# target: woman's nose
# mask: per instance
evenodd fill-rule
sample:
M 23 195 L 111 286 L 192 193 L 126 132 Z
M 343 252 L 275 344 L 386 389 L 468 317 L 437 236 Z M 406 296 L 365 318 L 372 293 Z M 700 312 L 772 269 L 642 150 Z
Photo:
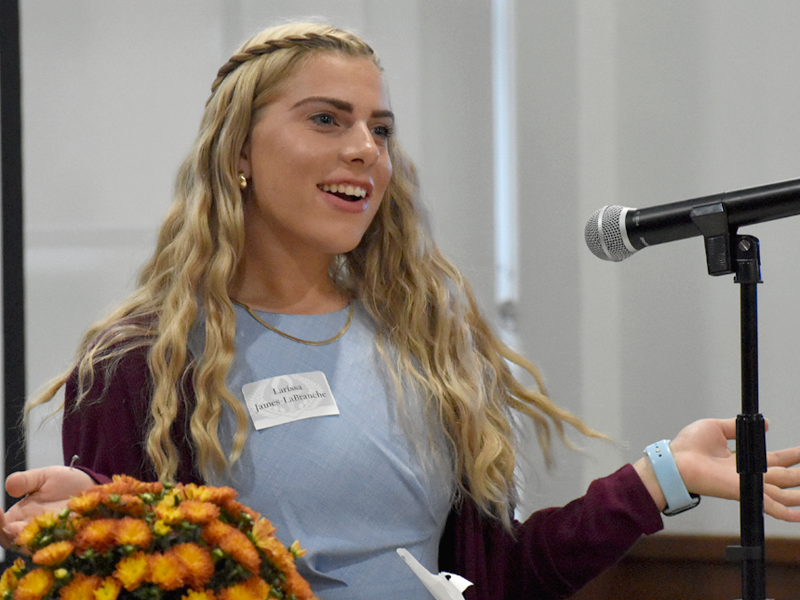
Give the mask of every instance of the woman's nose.
M 356 123 L 350 129 L 346 137 L 346 141 L 342 150 L 342 158 L 348 162 L 362 162 L 368 166 L 374 165 L 380 155 L 380 148 L 373 135 L 372 131 L 366 123 Z

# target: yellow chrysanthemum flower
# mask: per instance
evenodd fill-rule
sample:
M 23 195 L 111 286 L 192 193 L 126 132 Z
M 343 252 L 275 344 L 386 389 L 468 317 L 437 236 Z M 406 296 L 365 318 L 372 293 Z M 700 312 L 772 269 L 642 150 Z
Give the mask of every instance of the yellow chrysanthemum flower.
M 139 587 L 146 579 L 148 575 L 148 563 L 147 556 L 142 552 L 137 552 L 132 555 L 124 558 L 118 562 L 114 573 L 114 577 L 121 582 L 122 586 L 128 591 L 132 591 Z
M 57 522 L 55 514 L 52 512 L 48 512 L 35 516 L 34 520 L 44 529 L 53 527 Z
M 10 567 L 4 572 L 0 578 L 0 598 L 8 591 L 13 589 L 18 583 L 20 574 L 25 568 L 25 563 L 23 559 L 17 558 L 11 567 Z
M 206 502 L 210 502 L 222 506 L 226 501 L 231 500 L 237 497 L 236 491 L 229 487 L 215 487 L 199 486 L 191 483 L 183 486 L 183 491 L 187 500 L 196 500 Z
M 54 582 L 54 577 L 51 571 L 43 568 L 39 568 L 29 572 L 20 579 L 13 594 L 14 600 L 39 600 L 45 596 L 50 590 Z
M 177 507 L 181 499 L 182 501 L 180 490 L 173 489 L 164 495 L 162 499 L 158 504 L 167 507 Z
M 152 508 L 158 518 L 168 524 L 180 523 L 183 518 L 182 512 L 178 505 L 178 497 L 174 490 L 165 495 L 161 501 Z
M 120 592 L 122 585 L 118 580 L 112 577 L 107 577 L 102 584 L 94 593 L 95 600 L 116 600 Z
M 209 488 L 205 486 L 190 483 L 183 486 L 183 494 L 187 500 L 195 500 L 205 502 L 213 501 L 213 488 Z
M 166 536 L 171 530 L 169 526 L 164 521 L 159 519 L 154 523 L 153 528 L 153 532 L 157 535 L 162 536 Z
M 253 524 L 252 533 L 256 544 L 260 547 L 268 539 L 272 537 L 275 531 L 275 528 L 270 521 L 264 518 L 260 518 Z
M 186 594 L 182 596 L 181 600 L 216 600 L 213 591 L 209 590 L 197 590 L 189 589 Z
M 288 549 L 294 558 L 300 558 L 306 555 L 307 551 L 301 548 L 298 540 L 295 540 Z
M 59 565 L 71 555 L 75 547 L 74 542 L 67 540 L 63 540 L 48 545 L 35 552 L 32 557 L 32 561 L 39 565 L 52 567 Z

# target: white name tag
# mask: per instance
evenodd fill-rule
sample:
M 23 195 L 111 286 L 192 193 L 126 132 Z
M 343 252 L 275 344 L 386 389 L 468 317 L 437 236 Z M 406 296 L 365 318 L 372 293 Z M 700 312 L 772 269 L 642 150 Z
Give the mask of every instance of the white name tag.
M 279 376 L 247 384 L 242 388 L 246 403 L 255 427 L 259 430 L 295 421 L 319 416 L 338 415 L 339 410 L 324 373 L 319 371 Z

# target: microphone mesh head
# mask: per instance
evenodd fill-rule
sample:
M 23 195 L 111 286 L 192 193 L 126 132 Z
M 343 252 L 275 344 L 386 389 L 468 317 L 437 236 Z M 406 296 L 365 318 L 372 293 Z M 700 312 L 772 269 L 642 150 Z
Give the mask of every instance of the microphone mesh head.
M 626 245 L 624 240 L 623 225 L 624 219 L 628 209 L 614 205 L 610 205 L 598 209 L 586 223 L 585 232 L 585 242 L 594 255 L 604 260 L 618 262 L 632 255 L 635 251 L 630 250 Z

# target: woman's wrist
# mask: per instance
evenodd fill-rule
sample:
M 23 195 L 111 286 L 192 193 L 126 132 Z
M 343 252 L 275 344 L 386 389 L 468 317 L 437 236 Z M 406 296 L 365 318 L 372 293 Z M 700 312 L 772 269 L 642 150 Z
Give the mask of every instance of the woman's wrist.
M 667 516 L 677 515 L 696 506 L 700 500 L 700 496 L 689 493 L 670 448 L 670 440 L 665 439 L 649 445 L 645 450 L 646 464 L 640 466 L 640 474 L 659 508 Z M 653 478 L 657 484 L 658 490 L 653 487 Z
M 666 507 L 666 500 L 657 479 L 656 475 L 648 458 L 645 455 L 633 464 L 633 466 L 651 496 L 659 511 L 663 511 Z

